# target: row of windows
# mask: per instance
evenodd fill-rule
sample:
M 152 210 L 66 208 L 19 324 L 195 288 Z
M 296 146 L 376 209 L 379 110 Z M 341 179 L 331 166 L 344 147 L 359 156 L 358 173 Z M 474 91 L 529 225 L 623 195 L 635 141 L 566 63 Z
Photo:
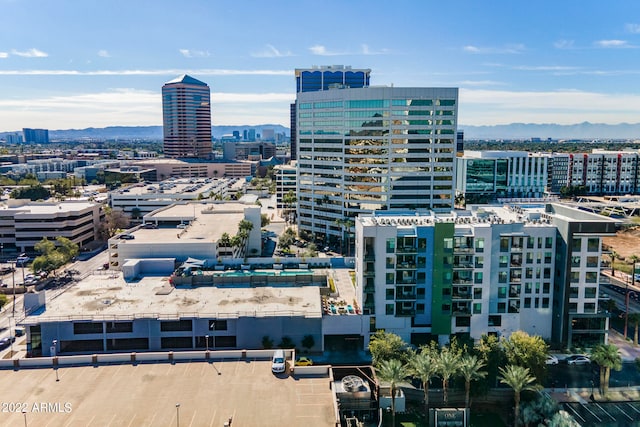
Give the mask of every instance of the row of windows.
M 102 334 L 103 332 L 103 322 L 79 322 L 73 324 L 74 334 Z M 164 332 L 181 331 L 192 331 L 192 320 L 180 320 L 176 321 L 160 321 L 160 330 Z M 133 331 L 133 322 L 108 322 L 104 323 L 106 327 L 106 333 L 124 333 Z M 227 330 L 227 320 L 211 320 L 209 329 L 214 330 Z
M 313 108 L 317 109 L 326 108 L 346 108 L 350 109 L 363 108 L 387 108 L 391 105 L 396 106 L 403 106 L 410 107 L 423 106 L 427 107 L 434 106 L 447 106 L 452 107 L 456 105 L 456 100 L 452 99 L 433 100 L 429 99 L 395 99 L 391 100 L 356 100 L 336 101 L 328 101 L 309 103 L 299 103 L 299 109 L 304 110 Z

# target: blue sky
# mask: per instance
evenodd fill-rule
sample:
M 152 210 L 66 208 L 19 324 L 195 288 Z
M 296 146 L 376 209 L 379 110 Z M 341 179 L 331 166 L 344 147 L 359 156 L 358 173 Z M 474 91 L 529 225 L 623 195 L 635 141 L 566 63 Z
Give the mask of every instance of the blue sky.
M 333 0 L 234 0 L 0 0 L 0 131 L 12 131 L 27 127 L 61 129 L 129 125 L 162 125 L 160 89 L 164 83 L 185 72 L 209 84 L 212 92 L 212 118 L 215 125 L 289 124 L 289 103 L 295 99 L 294 68 L 339 64 L 372 69 L 372 85 L 460 87 L 459 126 L 504 124 L 513 122 L 570 124 L 586 121 L 602 123 L 640 122 L 640 1 L 544 0 L 531 1 Z

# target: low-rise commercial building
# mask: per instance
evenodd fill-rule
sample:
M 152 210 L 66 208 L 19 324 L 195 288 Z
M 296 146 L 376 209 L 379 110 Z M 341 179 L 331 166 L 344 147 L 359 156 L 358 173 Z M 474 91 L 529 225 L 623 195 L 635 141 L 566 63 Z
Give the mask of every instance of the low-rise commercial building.
M 98 227 L 104 216 L 102 205 L 88 201 L 74 200 L 59 202 L 33 202 L 29 200 L 20 200 L 10 199 L 0 205 L 0 242 L 5 252 L 34 252 L 34 246 L 44 238 L 54 240 L 58 237 L 64 237 L 82 247 L 96 240 Z

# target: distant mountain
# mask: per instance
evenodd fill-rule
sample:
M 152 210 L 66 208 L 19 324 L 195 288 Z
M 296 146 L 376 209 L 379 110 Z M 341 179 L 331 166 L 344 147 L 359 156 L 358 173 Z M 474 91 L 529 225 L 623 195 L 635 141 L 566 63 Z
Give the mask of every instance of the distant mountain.
M 640 139 L 640 123 L 631 124 L 625 123 L 613 125 L 585 122 L 571 125 L 518 123 L 503 125 L 484 126 L 458 125 L 459 130 L 464 130 L 466 140 L 485 139 L 527 140 L 533 138 L 548 139 L 578 139 L 582 140 L 605 139 Z M 162 139 L 162 126 L 116 126 L 112 127 L 62 130 L 49 130 L 50 139 L 73 139 L 91 138 L 104 140 L 109 139 Z M 218 139 L 222 136 L 238 130 L 241 134 L 245 130 L 255 130 L 257 134 L 263 134 L 264 129 L 272 129 L 277 133 L 284 133 L 289 137 L 291 129 L 277 124 L 263 124 L 261 125 L 252 125 L 232 126 L 228 125 L 212 126 L 212 136 Z M 0 133 L 0 138 L 4 137 L 5 133 Z
M 578 139 L 582 140 L 603 139 L 640 139 L 640 123 L 631 124 L 625 123 L 613 125 L 585 122 L 571 125 L 547 124 L 536 124 L 514 123 L 506 125 L 482 126 L 459 125 L 458 129 L 464 131 L 465 140 L 482 139 L 522 139 L 539 138 L 543 140 L 548 138 L 557 139 Z
M 112 126 L 114 127 L 60 130 L 49 130 L 49 136 L 51 140 L 61 139 L 66 140 L 76 140 L 86 138 L 106 140 L 107 139 L 154 139 L 161 140 L 163 136 L 162 126 Z M 276 124 L 264 124 L 252 126 L 248 125 L 236 126 L 223 125 L 219 126 L 212 126 L 212 136 L 218 138 L 226 134 L 231 134 L 235 131 L 239 131 L 241 135 L 244 130 L 255 130 L 257 134 L 263 134 L 263 129 L 272 129 L 277 133 L 285 133 L 288 137 L 289 133 L 289 128 Z M 14 132 L 0 133 L 0 138 L 3 138 L 5 134 Z

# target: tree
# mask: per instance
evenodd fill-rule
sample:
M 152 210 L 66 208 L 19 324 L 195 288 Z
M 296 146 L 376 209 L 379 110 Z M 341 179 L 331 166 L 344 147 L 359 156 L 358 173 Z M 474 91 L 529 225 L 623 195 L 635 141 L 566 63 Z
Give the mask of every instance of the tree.
M 536 380 L 534 376 L 530 374 L 529 368 L 515 365 L 508 365 L 504 368 L 499 369 L 501 382 L 511 387 L 514 391 L 515 408 L 514 409 L 514 422 L 516 426 L 519 424 L 519 414 L 520 396 L 522 391 L 530 390 L 534 390 L 537 388 L 533 385 Z
M 547 424 L 548 427 L 579 427 L 581 426 L 567 411 L 561 410 L 554 414 Z
M 469 408 L 470 385 L 472 380 L 483 378 L 487 375 L 487 372 L 482 370 L 485 366 L 484 362 L 475 355 L 466 355 L 461 358 L 459 369 L 460 375 L 465 379 L 465 408 Z
M 383 330 L 378 330 L 371 336 L 369 344 L 369 351 L 371 352 L 373 365 L 377 367 L 385 360 L 396 359 L 402 361 L 407 361 L 407 351 L 408 345 L 401 337 L 395 334 L 387 332 Z
M 119 232 L 119 230 L 125 229 L 129 227 L 129 218 L 124 214 L 122 210 L 105 207 L 105 219 L 100 223 L 99 230 L 99 235 L 103 240 L 107 240 Z
M 0 294 L 0 310 L 6 305 L 8 301 L 8 297 L 4 294 Z
M 611 260 L 611 272 L 612 276 L 615 276 L 615 262 L 618 258 L 619 260 L 619 254 L 614 250 L 613 250 L 608 254 Z
M 548 346 L 540 336 L 531 336 L 523 331 L 516 331 L 510 335 L 509 339 L 503 339 L 502 344 L 508 364 L 528 367 L 539 383 L 543 381 L 546 370 L 546 359 L 549 351 Z
M 440 351 L 436 359 L 437 375 L 442 379 L 443 391 L 443 399 L 445 407 L 448 403 L 448 393 L 449 381 L 451 377 L 455 376 L 459 369 L 460 358 L 460 354 L 456 352 L 449 347 L 443 347 Z
M 548 394 L 540 394 L 535 399 L 528 402 L 523 402 L 520 411 L 520 422 L 526 426 L 537 426 L 544 425 L 545 420 L 551 419 L 559 410 L 559 406 L 557 402 L 552 399 Z
M 395 397 L 400 384 L 405 378 L 409 376 L 410 369 L 399 360 L 395 359 L 391 359 L 389 360 L 383 360 L 376 370 L 378 377 L 383 381 L 389 383 L 391 398 L 392 426 L 396 426 L 395 417 Z
M 43 237 L 43 239 L 39 242 L 34 245 L 34 249 L 41 254 L 46 256 L 50 254 L 55 251 L 55 244 L 51 241 L 48 240 L 47 237 Z
M 269 225 L 270 224 L 270 220 L 267 214 L 261 214 L 261 228 L 263 228 Z
M 636 347 L 638 344 L 638 337 L 639 333 L 638 330 L 640 323 L 640 313 L 636 312 L 628 314 L 627 314 L 629 322 L 633 323 L 634 327 L 634 334 L 633 343 Z
M 413 355 L 409 361 L 410 372 L 421 381 L 424 392 L 425 415 L 428 416 L 429 410 L 429 386 L 431 379 L 437 374 L 437 365 L 434 356 L 428 347 L 424 347 L 421 352 Z
M 504 351 L 501 346 L 498 338 L 494 335 L 482 335 L 478 343 L 474 348 L 474 350 L 484 362 L 487 368 L 487 380 L 490 385 L 497 385 L 498 369 L 502 365 L 505 358 Z
M 218 246 L 221 247 L 231 247 L 231 238 L 229 234 L 225 232 L 221 235 L 221 236 L 218 242 Z
M 134 219 L 136 219 L 140 217 L 141 215 L 141 209 L 137 207 L 133 207 L 131 211 L 131 217 Z
M 315 344 L 315 340 L 313 336 L 309 334 L 304 336 L 301 342 L 301 345 L 308 350 L 312 348 Z
M 591 360 L 599 365 L 600 369 L 600 392 L 604 397 L 608 392 L 610 374 L 611 368 L 619 372 L 622 368 L 622 359 L 619 350 L 615 345 L 609 344 L 598 344 L 593 350 L 591 356 Z
M 291 213 L 292 207 L 296 204 L 297 200 L 296 194 L 293 190 L 289 190 L 283 197 L 282 201 L 285 206 L 284 214 L 286 223 L 287 222 L 289 222 L 289 218 Z
M 79 249 L 78 245 L 67 238 L 60 236 L 56 238 L 57 246 L 56 250 L 62 254 L 65 260 L 65 263 L 70 261 L 70 260 L 78 255 Z

